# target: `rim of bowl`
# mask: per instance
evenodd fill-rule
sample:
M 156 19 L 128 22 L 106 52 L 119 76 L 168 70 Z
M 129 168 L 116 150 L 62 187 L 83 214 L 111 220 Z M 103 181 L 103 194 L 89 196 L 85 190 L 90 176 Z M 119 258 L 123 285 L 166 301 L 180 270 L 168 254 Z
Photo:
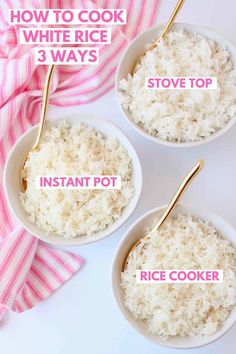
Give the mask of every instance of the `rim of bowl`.
M 192 147 L 196 147 L 207 144 L 219 138 L 226 133 L 233 127 L 236 122 L 236 115 L 227 122 L 224 127 L 219 129 L 208 137 L 202 140 L 198 141 L 187 142 L 179 143 L 165 140 L 158 137 L 155 137 L 148 133 L 143 129 L 134 123 L 132 119 L 129 117 L 129 113 L 122 107 L 118 94 L 119 90 L 118 91 L 119 78 L 118 78 L 121 66 L 122 66 L 128 51 L 132 45 L 140 40 L 141 37 L 154 30 L 160 31 L 164 27 L 164 23 L 159 24 L 159 25 L 152 27 L 141 33 L 132 40 L 126 48 L 120 59 L 116 72 L 115 79 L 115 88 L 117 101 L 121 112 L 123 116 L 126 120 L 136 131 L 144 137 L 153 142 L 159 144 L 170 147 L 185 148 Z M 219 36 L 226 45 L 236 51 L 234 45 L 226 38 L 220 33 L 208 27 L 189 23 L 175 22 L 171 28 L 180 27 L 185 28 L 190 31 L 195 32 L 199 29 L 205 31 L 210 32 Z M 236 59 L 232 61 L 236 70 Z M 151 40 L 145 44 L 149 44 Z M 207 35 L 204 36 L 207 38 Z
M 101 236 L 97 237 L 98 232 L 89 236 L 79 236 L 72 238 L 66 238 L 58 234 L 47 234 L 44 230 L 40 229 L 36 224 L 32 224 L 45 236 L 40 236 L 29 227 L 25 225 L 24 221 L 19 217 L 16 209 L 9 199 L 9 188 L 11 188 L 8 183 L 6 175 L 7 173 L 9 163 L 15 150 L 20 143 L 39 126 L 39 123 L 31 127 L 22 135 L 20 137 L 15 143 L 8 154 L 3 173 L 3 183 L 4 193 L 10 210 L 12 214 L 21 225 L 30 233 L 37 238 L 49 244 L 61 246 L 72 246 L 89 244 L 106 238 L 106 237 L 110 236 L 116 231 L 132 216 L 138 205 L 143 189 L 143 174 L 140 159 L 136 150 L 133 144 L 129 138 L 117 125 L 110 121 L 93 114 L 87 113 L 72 113 L 74 114 L 68 115 L 64 118 L 60 118 L 50 119 L 46 121 L 45 130 L 48 123 L 50 127 L 51 127 L 64 120 L 71 119 L 74 117 L 83 119 L 85 118 L 91 121 L 99 121 L 104 125 L 109 126 L 119 132 L 126 140 L 126 141 L 133 152 L 137 164 L 140 181 L 138 185 L 134 186 L 135 192 L 132 198 L 136 195 L 136 200 L 133 207 L 121 223 L 120 223 L 113 229 L 112 227 L 114 223 L 104 230 L 98 233 L 104 233 Z M 80 123 L 75 121 L 75 125 Z M 129 151 L 125 148 L 129 156 Z M 86 125 L 90 125 L 89 121 Z M 108 231 L 110 227 L 112 231 Z M 98 131 L 100 129 L 95 127 Z M 123 211 L 127 208 L 128 204 Z M 56 240 L 53 239 L 57 236 Z M 120 141 L 121 145 L 122 141 Z
M 236 313 L 233 323 L 227 326 L 218 336 L 217 333 L 218 331 L 213 334 L 213 338 L 205 336 L 201 338 L 206 340 L 205 341 L 196 345 L 190 343 L 186 345 L 176 345 L 167 341 L 163 342 L 159 336 L 151 336 L 148 332 L 144 333 L 140 328 L 138 324 L 139 321 L 133 318 L 133 323 L 129 320 L 127 314 L 129 313 L 132 317 L 132 315 L 126 307 L 121 308 L 120 304 L 119 304 L 115 289 L 117 283 L 114 276 L 116 273 L 116 262 L 119 255 L 121 246 L 122 246 L 132 229 L 136 226 L 143 220 L 152 214 L 166 209 L 167 205 L 161 205 L 161 206 L 150 209 L 137 218 L 129 227 L 117 245 L 112 258 L 112 263 L 110 269 L 110 284 L 112 295 L 113 301 L 117 309 L 118 309 L 122 316 L 129 325 L 132 328 L 143 337 L 155 344 L 163 347 L 175 349 L 193 349 L 205 346 L 215 342 L 225 335 L 236 323 Z M 234 227 L 227 221 L 218 214 L 207 209 L 196 206 L 189 204 L 178 204 L 177 208 L 179 207 L 188 210 L 192 210 L 197 213 L 199 212 L 203 214 L 209 215 L 213 218 L 223 222 L 226 225 L 232 230 L 236 231 Z M 236 247 L 236 239 L 233 243 L 234 247 Z M 232 311 L 236 312 L 236 310 L 232 310 L 228 318 L 232 315 Z M 230 241 L 232 243 L 226 236 L 225 239 Z M 205 220 L 207 222 L 207 216 Z M 201 218 L 204 220 L 204 217 Z M 120 287 L 120 284 L 117 285 Z

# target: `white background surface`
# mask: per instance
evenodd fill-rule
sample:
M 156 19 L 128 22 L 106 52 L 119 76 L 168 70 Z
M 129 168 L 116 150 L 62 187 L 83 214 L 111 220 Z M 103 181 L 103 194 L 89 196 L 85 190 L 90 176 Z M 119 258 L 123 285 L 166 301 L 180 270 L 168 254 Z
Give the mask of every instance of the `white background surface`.
M 108 117 L 126 132 L 134 144 L 140 157 L 143 168 L 144 180 L 144 190 L 138 207 L 133 215 L 125 225 L 113 235 L 102 241 L 86 246 L 69 248 L 84 258 L 86 262 L 82 269 L 55 294 L 32 310 L 20 315 L 12 313 L 6 318 L 3 325 L 0 329 L 0 354 L 63 354 L 67 353 L 96 354 L 138 354 L 175 353 L 170 349 L 166 349 L 149 342 L 128 325 L 117 309 L 112 297 L 109 278 L 111 261 L 118 242 L 127 228 L 136 218 L 149 209 L 167 202 L 185 174 L 200 157 L 206 158 L 206 166 L 184 198 L 184 202 L 205 207 L 220 214 L 236 227 L 235 209 L 236 189 L 236 126 L 226 135 L 211 144 L 197 148 L 183 149 L 175 149 L 164 147 L 147 141 L 136 133 L 126 122 L 120 114 L 116 101 L 114 90 L 94 103 L 80 107 L 75 107 L 74 111 L 90 112 L 101 116 Z M 236 0 L 187 0 L 177 21 L 205 25 L 221 33 L 236 45 L 236 33 L 235 22 Z M 222 339 L 210 345 L 192 351 L 193 353 L 206 354 L 235 353 L 235 337 L 236 327 L 234 326 Z M 165 22 L 176 2 L 175 0 L 162 0 L 158 22 Z M 65 113 L 60 109 L 57 114 L 61 115 Z M 186 354 L 191 352 L 187 349 Z

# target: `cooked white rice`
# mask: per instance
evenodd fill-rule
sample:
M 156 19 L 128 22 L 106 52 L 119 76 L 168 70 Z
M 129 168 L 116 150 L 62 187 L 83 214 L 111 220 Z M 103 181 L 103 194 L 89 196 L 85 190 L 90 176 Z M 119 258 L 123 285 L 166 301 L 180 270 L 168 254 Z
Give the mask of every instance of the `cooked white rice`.
M 38 150 L 31 152 L 25 166 L 25 174 L 27 181 L 27 189 L 25 193 L 21 193 L 21 198 L 24 208 L 29 215 L 30 220 L 48 233 L 52 232 L 68 238 L 93 234 L 103 230 L 119 218 L 124 208 L 128 204 L 133 193 L 132 170 L 132 162 L 125 149 L 118 141 L 110 137 L 106 137 L 99 131 L 90 126 L 83 124 L 70 126 L 65 122 L 46 131 Z M 121 175 L 121 190 L 110 190 L 52 189 L 36 189 L 35 179 L 37 175 L 109 175 Z
M 158 233 L 151 236 L 151 240 L 143 241 L 132 254 L 125 271 L 121 274 L 124 304 L 137 320 L 143 320 L 146 324 L 149 332 L 164 338 L 172 336 L 183 336 L 210 335 L 218 330 L 236 304 L 236 249 L 218 233 L 213 225 L 189 215 L 178 214 L 177 217 L 170 218 Z M 223 283 L 202 284 L 178 283 L 164 284 L 136 283 L 136 271 L 139 269 L 223 269 Z M 154 220 L 153 225 L 147 230 L 146 235 L 158 220 Z
M 129 75 L 127 79 L 122 79 L 119 84 L 119 96 L 123 108 L 129 112 L 135 124 L 151 135 L 172 142 L 190 142 L 203 140 L 224 127 L 229 120 L 236 115 L 236 75 L 232 60 L 229 52 L 214 41 L 206 38 L 201 35 L 183 30 L 179 32 L 171 31 L 166 38 L 158 43 L 158 47 L 147 52 L 141 61 L 133 77 Z M 218 85 L 217 90 L 151 90 L 145 89 L 145 77 L 174 77 L 217 77 Z

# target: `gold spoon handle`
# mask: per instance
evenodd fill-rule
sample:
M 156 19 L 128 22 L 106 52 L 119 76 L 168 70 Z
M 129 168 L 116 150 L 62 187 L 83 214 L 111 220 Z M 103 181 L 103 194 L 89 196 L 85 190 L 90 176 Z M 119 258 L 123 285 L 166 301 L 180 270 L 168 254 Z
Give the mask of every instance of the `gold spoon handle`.
M 158 222 L 153 228 L 150 233 L 143 238 L 143 240 L 145 239 L 149 239 L 151 235 L 151 234 L 156 232 L 162 227 L 169 216 L 175 207 L 185 191 L 192 181 L 202 169 L 204 166 L 204 160 L 199 160 L 196 164 L 191 170 L 185 178 L 174 195 L 168 206 Z M 141 239 L 140 238 L 130 250 L 123 265 L 123 271 L 126 269 L 130 256 L 136 247 L 141 243 Z
M 165 37 L 172 25 L 184 2 L 186 0 L 179 0 L 174 9 L 169 20 L 163 30 L 157 41 L 153 42 L 146 52 L 139 58 L 133 69 L 132 74 L 133 74 L 136 72 L 137 68 L 138 65 L 147 52 L 157 47 L 158 44 L 161 39 Z
M 204 166 L 204 160 L 199 160 L 196 164 L 191 170 L 185 178 L 174 195 L 167 208 L 158 222 L 154 227 L 151 232 L 152 233 L 157 232 L 163 225 L 173 210 L 185 191 L 192 181 L 202 169 Z
M 165 37 L 166 33 L 167 34 L 173 23 L 183 4 L 185 0 L 179 0 L 174 9 L 168 22 L 167 23 L 160 36 L 160 39 Z
M 55 64 L 51 64 L 48 68 L 45 83 L 43 95 L 42 109 L 41 113 L 40 124 L 37 137 L 32 149 L 32 150 L 37 149 L 41 140 L 42 135 L 44 128 L 46 120 L 47 113 L 48 109 L 48 104 L 50 89 L 50 85 L 52 77 L 53 72 L 55 68 Z

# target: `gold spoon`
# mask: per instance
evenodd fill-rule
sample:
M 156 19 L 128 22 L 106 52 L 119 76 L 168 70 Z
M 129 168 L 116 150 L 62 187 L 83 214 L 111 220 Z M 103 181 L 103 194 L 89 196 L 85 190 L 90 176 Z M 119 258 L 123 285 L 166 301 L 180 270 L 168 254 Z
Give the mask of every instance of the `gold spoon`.
M 45 125 L 48 108 L 49 93 L 50 89 L 50 85 L 52 77 L 53 72 L 55 68 L 55 67 L 54 63 L 48 67 L 45 83 L 43 95 L 42 109 L 39 128 L 36 140 L 31 150 L 32 151 L 36 150 L 39 147 L 42 136 L 43 130 Z M 22 164 L 21 173 L 21 183 L 23 192 L 25 192 L 27 188 L 27 181 L 24 175 L 24 167 L 27 160 L 29 156 L 29 152 L 25 157 Z
M 173 24 L 175 19 L 181 8 L 185 0 L 179 0 L 174 9 L 169 20 L 163 30 L 160 36 L 157 41 L 152 44 L 144 54 L 140 57 L 135 65 L 132 74 L 136 73 L 137 67 L 142 59 L 147 53 L 149 51 L 153 49 L 158 46 L 159 41 L 165 37 L 169 31 Z
M 123 271 L 124 271 L 128 263 L 130 257 L 136 247 L 140 244 L 142 239 L 143 240 L 150 239 L 151 235 L 158 232 L 164 224 L 176 206 L 179 200 L 182 196 L 185 191 L 192 181 L 202 169 L 204 166 L 204 160 L 199 160 L 196 164 L 191 170 L 185 178 L 174 195 L 166 209 L 158 222 L 153 228 L 150 233 L 143 238 L 136 242 L 135 244 L 130 250 L 128 254 L 124 263 Z

